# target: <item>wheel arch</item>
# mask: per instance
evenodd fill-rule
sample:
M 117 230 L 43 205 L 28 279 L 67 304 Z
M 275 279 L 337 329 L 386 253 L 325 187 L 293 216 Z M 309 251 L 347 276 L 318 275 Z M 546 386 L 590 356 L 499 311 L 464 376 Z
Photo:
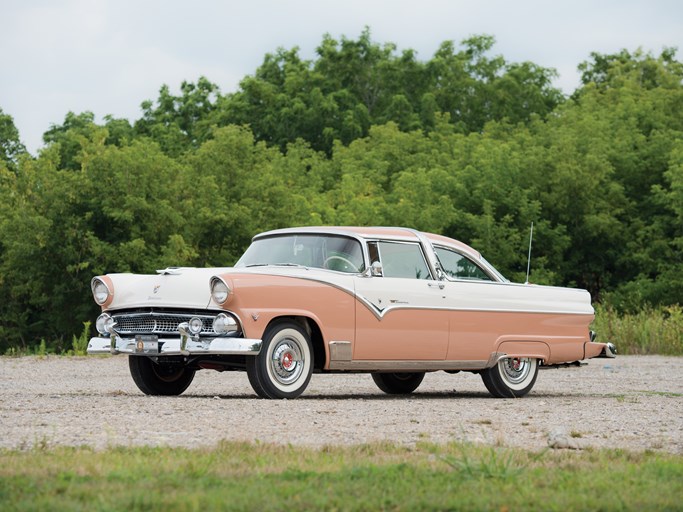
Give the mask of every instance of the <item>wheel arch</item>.
M 496 351 L 500 356 L 493 362 L 497 364 L 499 359 L 506 357 L 531 358 L 538 359 L 540 363 L 545 363 L 550 359 L 551 351 L 550 346 L 545 341 L 537 340 L 521 340 L 517 339 L 513 340 L 510 339 L 506 340 L 499 340 Z
M 320 370 L 324 368 L 327 360 L 327 351 L 325 347 L 324 338 L 318 322 L 314 319 L 308 316 L 302 315 L 282 315 L 274 317 L 269 321 L 264 330 L 265 332 L 278 322 L 289 321 L 294 322 L 302 327 L 306 332 L 310 338 L 313 349 L 313 366 L 314 370 Z

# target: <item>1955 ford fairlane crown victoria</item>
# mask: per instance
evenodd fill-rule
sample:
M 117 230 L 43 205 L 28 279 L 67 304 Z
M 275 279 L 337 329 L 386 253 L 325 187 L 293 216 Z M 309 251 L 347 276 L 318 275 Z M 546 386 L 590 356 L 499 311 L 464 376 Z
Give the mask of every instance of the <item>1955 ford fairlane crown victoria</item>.
M 395 394 L 410 393 L 420 385 L 427 371 L 478 372 L 489 392 L 496 397 L 522 397 L 533 388 L 540 366 L 568 365 L 592 357 L 614 357 L 616 352 L 612 343 L 596 343 L 588 327 L 594 316 L 589 294 L 584 290 L 510 283 L 474 249 L 454 239 L 404 228 L 309 227 L 271 231 L 255 236 L 249 248 L 232 268 L 167 268 L 154 275 L 112 274 L 92 278 L 93 297 L 103 310 L 96 323 L 100 335 L 89 340 L 90 354 L 128 354 L 131 375 L 141 391 L 151 395 L 178 395 L 187 389 L 199 369 L 245 370 L 255 393 L 264 398 L 293 398 L 305 391 L 313 372 L 368 372 L 382 391 Z

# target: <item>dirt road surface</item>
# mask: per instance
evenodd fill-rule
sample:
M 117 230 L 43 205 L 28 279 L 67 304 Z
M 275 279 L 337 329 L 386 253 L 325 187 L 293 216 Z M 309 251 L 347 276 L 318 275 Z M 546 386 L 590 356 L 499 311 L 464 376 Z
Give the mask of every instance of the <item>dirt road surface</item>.
M 0 357 L 0 448 L 27 449 L 34 446 L 85 445 L 100 449 L 115 446 L 212 446 L 222 440 L 288 444 L 315 447 L 388 441 L 409 445 L 422 441 L 443 443 L 456 440 L 541 450 L 545 448 L 574 449 L 601 447 L 660 451 L 683 454 L 683 358 L 652 356 L 621 356 L 616 359 L 593 360 L 581 368 L 541 370 L 534 390 L 523 399 L 491 399 L 478 375 L 463 373 L 453 375 L 440 372 L 427 374 L 421 387 L 413 395 L 398 397 L 382 394 L 367 374 L 333 375 L 314 374 L 305 395 L 293 400 L 262 400 L 254 394 L 244 373 L 200 371 L 186 393 L 178 397 L 152 397 L 143 395 L 133 383 L 125 356 L 107 357 Z

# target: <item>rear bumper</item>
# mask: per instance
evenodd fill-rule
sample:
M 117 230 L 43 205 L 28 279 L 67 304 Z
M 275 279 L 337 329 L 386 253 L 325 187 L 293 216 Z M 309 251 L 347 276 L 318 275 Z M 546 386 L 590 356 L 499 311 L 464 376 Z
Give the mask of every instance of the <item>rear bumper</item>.
M 589 342 L 584 343 L 584 359 L 595 358 L 615 358 L 617 353 L 616 347 L 612 342 L 605 343 Z
M 617 351 L 616 347 L 613 343 L 609 342 L 604 344 L 605 345 L 601 352 L 597 357 L 604 358 L 616 358 Z
M 87 354 L 127 354 L 144 356 L 167 355 L 256 355 L 261 351 L 262 340 L 258 339 L 232 338 L 194 339 L 172 338 L 165 338 L 159 339 L 155 342 L 142 338 L 123 338 L 118 336 L 113 338 L 107 337 L 94 337 L 90 339 L 87 350 Z

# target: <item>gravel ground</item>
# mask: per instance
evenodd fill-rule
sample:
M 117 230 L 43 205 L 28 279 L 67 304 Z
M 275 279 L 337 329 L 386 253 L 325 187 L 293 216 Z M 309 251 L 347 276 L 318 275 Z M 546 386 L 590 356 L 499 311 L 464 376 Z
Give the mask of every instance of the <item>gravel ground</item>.
M 190 447 L 211 446 L 223 440 L 260 442 L 312 446 L 364 443 L 389 440 L 410 446 L 422 440 L 440 443 L 456 440 L 535 449 L 603 447 L 661 451 L 683 454 L 683 358 L 652 356 L 623 356 L 610 360 L 593 360 L 581 368 L 541 370 L 534 389 L 525 399 L 490 399 L 479 376 L 466 373 L 453 375 L 442 372 L 428 374 L 420 388 L 409 397 L 392 397 L 379 392 L 368 374 L 314 375 L 306 393 L 296 400 L 259 400 L 250 388 L 245 373 L 200 371 L 189 389 L 180 397 L 148 397 L 139 392 L 129 374 L 126 356 L 110 357 L 32 357 L 14 358 L 0 357 L 0 448 L 25 449 L 33 446 L 86 445 L 98 449 L 122 445 L 164 445 Z

